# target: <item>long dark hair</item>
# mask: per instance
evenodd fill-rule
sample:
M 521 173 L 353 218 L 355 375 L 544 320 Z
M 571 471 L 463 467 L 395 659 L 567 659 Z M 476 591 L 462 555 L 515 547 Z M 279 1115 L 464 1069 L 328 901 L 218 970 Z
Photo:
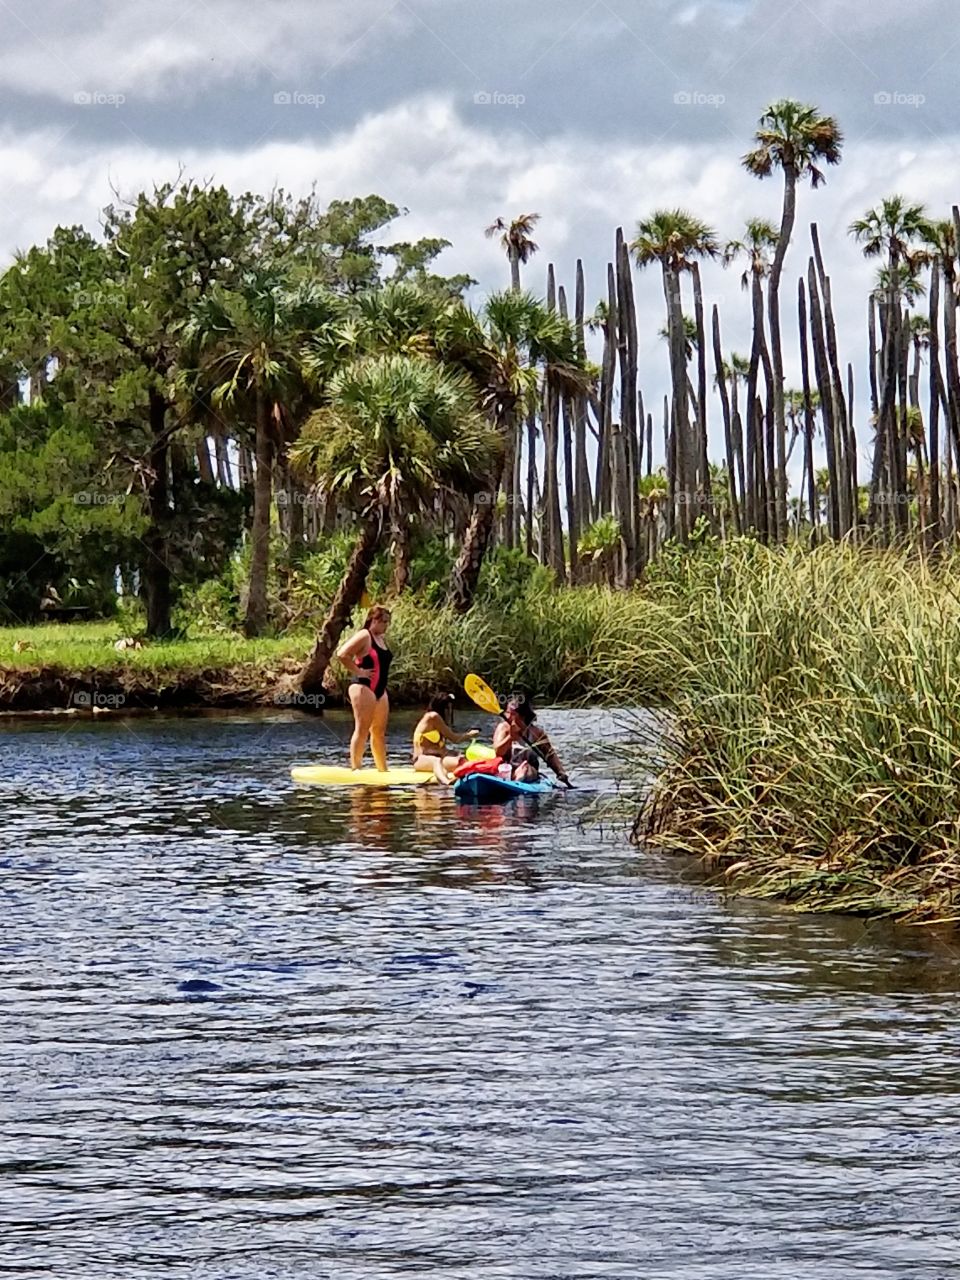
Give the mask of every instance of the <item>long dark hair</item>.
M 513 692 L 506 702 L 506 709 L 514 709 L 527 727 L 536 719 L 536 712 L 529 696 L 521 692 Z
M 446 723 L 452 725 L 452 715 L 454 703 L 454 695 L 450 693 L 438 693 L 430 698 L 428 705 L 429 711 L 439 714 Z

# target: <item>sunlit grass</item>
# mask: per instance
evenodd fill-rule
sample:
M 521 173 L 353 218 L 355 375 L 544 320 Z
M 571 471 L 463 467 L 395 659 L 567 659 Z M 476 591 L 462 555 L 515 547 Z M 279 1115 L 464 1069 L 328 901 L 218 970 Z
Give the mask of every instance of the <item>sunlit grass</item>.
M 673 600 L 674 621 L 658 635 L 656 662 L 676 673 L 660 715 L 637 749 L 636 768 L 655 771 L 658 780 L 637 826 L 637 837 L 656 846 L 701 855 L 741 891 L 786 898 L 805 907 L 937 919 L 960 919 L 960 564 L 951 559 L 934 570 L 913 556 L 889 552 L 870 556 L 846 547 L 829 547 L 810 555 L 797 550 L 765 552 L 720 564 L 711 583 Z
M 239 635 L 214 634 L 160 643 L 146 643 L 142 649 L 115 650 L 114 644 L 125 634 L 120 624 L 112 622 L 61 623 L 0 629 L 0 668 L 7 671 L 31 671 L 54 667 L 70 671 L 140 671 L 193 672 L 205 669 L 221 669 L 241 664 L 268 665 L 284 658 L 302 658 L 311 641 L 308 636 L 249 640 Z

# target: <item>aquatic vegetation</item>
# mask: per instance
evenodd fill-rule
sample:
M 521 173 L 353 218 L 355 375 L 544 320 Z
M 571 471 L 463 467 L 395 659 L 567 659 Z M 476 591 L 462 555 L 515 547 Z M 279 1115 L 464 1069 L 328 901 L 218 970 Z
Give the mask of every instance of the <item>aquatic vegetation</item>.
M 841 910 L 928 920 L 960 920 L 960 563 L 953 559 L 934 566 L 906 552 L 868 553 L 841 545 L 806 553 L 793 549 L 731 554 L 716 565 L 711 582 L 671 599 L 673 622 L 656 636 L 655 667 L 675 674 L 661 690 L 661 708 L 638 726 L 633 765 L 656 776 L 633 832 L 639 843 L 699 856 L 738 892 L 782 898 L 808 909 Z

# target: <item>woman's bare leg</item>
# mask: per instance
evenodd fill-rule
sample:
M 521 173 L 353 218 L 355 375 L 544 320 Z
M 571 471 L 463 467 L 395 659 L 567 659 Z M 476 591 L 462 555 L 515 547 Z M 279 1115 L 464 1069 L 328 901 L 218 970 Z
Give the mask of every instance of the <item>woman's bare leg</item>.
M 370 727 L 370 742 L 376 768 L 381 771 L 387 771 L 386 733 L 389 714 L 389 696 L 385 692 L 380 699 L 375 699 Z
M 420 772 L 428 773 L 432 772 L 439 782 L 446 784 L 449 780 L 444 769 L 444 760 L 440 757 L 427 754 L 422 754 L 414 760 L 414 769 Z
M 365 686 L 352 684 L 349 688 L 349 697 L 354 714 L 355 726 L 350 742 L 350 760 L 352 769 L 357 770 L 361 767 L 367 740 L 371 733 L 371 727 L 377 703 L 372 690 Z

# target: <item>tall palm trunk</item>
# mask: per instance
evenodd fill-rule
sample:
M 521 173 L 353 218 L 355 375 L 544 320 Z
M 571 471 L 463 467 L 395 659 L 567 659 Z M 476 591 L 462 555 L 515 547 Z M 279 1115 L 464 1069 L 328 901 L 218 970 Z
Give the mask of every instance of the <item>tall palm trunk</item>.
M 724 436 L 730 505 L 734 533 L 738 535 L 742 532 L 740 509 L 737 492 L 737 470 L 732 428 L 731 406 L 723 366 L 719 314 L 718 306 L 714 304 L 712 312 L 712 326 L 713 348 L 717 387 L 720 395 L 724 429 Z
M 761 498 L 761 487 L 766 493 L 767 485 L 761 482 L 765 467 L 763 417 L 756 414 L 757 388 L 761 367 L 770 366 L 770 380 L 773 380 L 772 363 L 766 347 L 762 282 L 759 272 L 753 271 L 751 281 L 753 333 L 750 362 L 747 377 L 746 401 L 747 421 L 747 460 L 746 471 L 748 488 L 745 503 L 747 524 L 766 539 L 769 531 L 766 504 Z
M 536 501 L 537 477 L 536 442 L 537 434 L 537 425 L 535 408 L 531 407 L 527 411 L 526 424 L 527 458 L 526 475 L 525 511 L 526 524 L 525 531 L 525 555 L 532 557 L 534 550 L 534 516 Z
M 791 240 L 795 221 L 797 172 L 793 164 L 783 164 L 784 192 L 780 230 L 769 279 L 767 297 L 773 382 L 773 409 L 775 440 L 775 475 L 776 491 L 774 497 L 777 541 L 785 541 L 787 525 L 785 443 L 784 378 L 780 318 L 779 291 L 785 257 Z
M 816 545 L 819 526 L 819 505 L 817 497 L 813 457 L 814 418 L 812 402 L 809 366 L 809 354 L 805 288 L 802 276 L 798 282 L 798 305 L 802 385 L 804 404 L 804 441 L 803 458 L 812 535 L 812 544 Z
M 494 500 L 502 477 L 504 458 L 502 454 L 490 477 L 489 492 L 481 496 L 481 500 L 475 501 L 460 553 L 451 572 L 447 600 L 457 613 L 466 613 L 474 602 L 483 562 L 493 530 L 494 516 Z M 516 429 L 516 403 L 512 401 L 500 409 L 497 420 L 501 441 L 505 443 Z
M 676 510 L 676 527 L 681 541 L 687 541 L 690 529 L 690 506 L 692 498 L 690 432 L 685 338 L 679 270 L 665 261 L 663 265 L 663 278 L 667 307 L 672 389 L 673 447 L 675 458 L 675 485 L 674 502 Z
M 391 551 L 394 563 L 392 579 L 392 594 L 399 597 L 407 587 L 410 579 L 411 557 L 411 529 L 408 520 L 401 514 L 393 529 Z
M 808 268 L 808 281 L 811 328 L 815 372 L 820 400 L 829 479 L 828 504 L 828 527 L 831 538 L 839 539 L 841 527 L 835 422 L 823 322 L 815 264 L 811 258 Z
M 345 572 L 327 614 L 311 655 L 299 678 L 300 687 L 306 694 L 319 694 L 323 692 L 325 674 L 341 637 L 354 610 L 359 604 L 380 543 L 382 526 L 380 510 L 371 510 L 364 515 L 358 537 Z
M 509 251 L 509 259 L 511 275 L 511 289 L 515 292 L 520 292 L 521 288 L 520 265 L 519 252 L 517 247 L 511 244 Z
M 930 478 L 930 491 L 928 545 L 932 552 L 942 540 L 940 480 L 940 452 L 939 445 L 942 384 L 939 348 L 939 317 L 941 274 L 939 264 L 934 263 L 931 273 L 929 303 L 930 405 L 928 436 L 928 447 Z
M 256 394 L 256 469 L 254 481 L 254 505 L 251 535 L 251 558 L 248 597 L 243 629 L 248 637 L 261 635 L 267 626 L 267 583 L 269 567 L 269 553 L 270 521 L 273 487 L 273 446 L 270 432 L 268 403 L 262 390 L 258 388 Z
M 141 564 L 141 577 L 146 613 L 147 635 L 152 638 L 167 635 L 171 628 L 171 576 L 167 555 L 168 528 L 170 520 L 168 468 L 168 438 L 166 428 L 167 402 L 159 392 L 151 388 L 149 395 L 149 418 L 151 434 L 150 463 L 150 478 L 147 491 L 148 525 L 141 541 L 145 551 Z

